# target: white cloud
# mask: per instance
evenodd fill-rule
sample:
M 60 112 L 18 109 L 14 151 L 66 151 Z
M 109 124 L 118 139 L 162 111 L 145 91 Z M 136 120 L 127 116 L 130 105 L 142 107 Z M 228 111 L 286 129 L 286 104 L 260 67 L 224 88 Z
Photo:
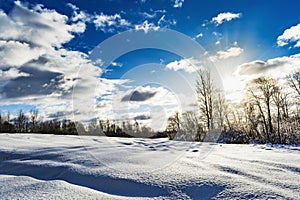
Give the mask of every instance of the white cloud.
M 215 38 L 216 40 L 215 44 L 217 45 L 221 43 L 221 41 L 223 38 L 222 34 L 218 32 L 214 32 L 216 31 L 212 32 L 212 34 Z
M 102 12 L 103 13 L 98 14 L 94 14 L 92 15 L 79 9 L 78 7 L 70 3 L 66 4 L 71 8 L 73 9 L 73 15 L 71 19 L 73 22 L 77 22 L 85 25 L 85 23 L 92 23 L 95 25 L 96 29 L 100 30 L 105 33 L 110 32 L 114 32 L 119 28 L 132 28 L 132 24 L 125 19 L 121 17 L 121 15 L 117 13 L 112 15 L 107 15 Z
M 78 11 L 79 9 L 77 6 L 71 3 L 67 3 L 67 7 L 68 6 L 74 11 Z
M 103 13 L 91 15 L 83 11 L 80 11 L 79 8 L 74 5 L 69 3 L 68 6 L 73 9 L 73 15 L 71 19 L 72 22 L 76 22 L 76 28 L 74 24 L 73 24 L 70 30 L 80 32 L 84 31 L 86 27 L 86 23 L 92 23 L 95 25 L 96 29 L 100 30 L 105 33 L 110 32 L 115 32 L 120 29 L 124 30 L 132 28 L 136 30 L 142 30 L 146 32 L 151 31 L 151 30 L 156 31 L 162 27 L 168 27 L 172 25 L 176 25 L 177 21 L 174 19 L 166 19 L 166 15 L 162 15 L 159 19 L 156 24 L 147 20 L 143 21 L 142 23 L 134 24 L 125 19 L 118 13 L 112 15 L 108 15 Z M 151 19 L 155 18 L 159 14 L 166 13 L 166 10 L 156 10 L 151 13 L 139 13 L 146 18 Z
M 290 28 L 285 30 L 282 35 L 281 35 L 277 38 L 277 42 L 278 46 L 285 46 L 289 44 L 290 43 L 295 43 L 294 46 L 295 47 L 300 47 L 300 22 L 298 25 L 290 27 Z
M 202 65 L 201 61 L 197 60 L 193 58 L 189 58 L 185 59 L 182 59 L 178 61 L 177 60 L 167 64 L 166 67 L 167 69 L 177 71 L 182 70 L 187 72 L 190 73 L 196 72 L 200 67 L 201 69 Z
M 3 40 L 17 40 L 37 45 L 48 47 L 61 47 L 61 45 L 69 41 L 74 37 L 73 33 L 82 33 L 85 29 L 81 23 L 79 24 L 76 23 L 68 24 L 68 17 L 60 14 L 53 10 L 46 9 L 39 6 L 36 7 L 32 10 L 30 10 L 18 2 L 8 16 L 2 11 L 0 11 L 0 38 Z M 79 26 L 80 28 L 76 27 Z
M 214 31 L 213 33 L 212 31 L 212 35 L 216 37 L 222 37 L 222 34 Z
M 147 12 L 140 12 L 139 14 L 143 16 L 143 17 L 148 19 L 152 19 L 156 17 L 157 17 L 158 14 L 165 14 L 166 12 L 166 10 L 151 10 Z
M 175 0 L 173 7 L 176 8 L 181 8 L 183 6 L 184 0 Z
M 203 33 L 200 33 L 196 35 L 195 39 L 200 38 L 204 37 L 203 36 Z
M 81 99 L 85 99 L 82 105 L 94 105 L 95 96 L 99 94 L 95 90 L 91 85 L 96 85 L 102 72 L 100 68 L 95 66 L 88 58 L 87 54 L 77 51 L 71 51 L 63 48 L 63 44 L 67 43 L 78 34 L 85 32 L 85 21 L 81 18 L 76 20 L 72 19 L 53 10 L 46 9 L 39 5 L 29 8 L 21 3 L 16 1 L 14 8 L 7 14 L 0 10 L 0 69 L 1 81 L 0 85 L 1 95 L 1 103 L 6 104 L 15 103 L 36 105 L 40 108 L 45 108 L 44 113 L 48 114 L 64 110 L 66 113 L 70 113 L 70 106 L 73 100 L 80 102 Z M 77 95 L 72 96 L 72 92 L 75 84 Z M 59 110 L 52 108 L 59 108 Z
M 147 32 L 151 30 L 157 30 L 161 27 L 147 21 L 139 25 L 133 26 L 118 14 L 112 15 L 106 15 L 102 14 L 93 16 L 81 11 L 75 6 L 70 6 L 74 12 L 72 17 L 70 18 L 55 11 L 47 9 L 40 5 L 30 8 L 21 3 L 17 3 L 10 13 L 7 14 L 0 10 L 0 74 L 1 78 L 0 85 L 0 104 L 6 104 L 15 103 L 37 105 L 40 110 L 41 115 L 45 114 L 45 120 L 50 116 L 55 116 L 56 113 L 64 113 L 66 118 L 72 118 L 72 107 L 75 112 L 75 120 L 85 120 L 93 118 L 95 113 L 105 116 L 111 112 L 112 96 L 119 91 L 120 87 L 129 80 L 110 80 L 99 78 L 102 72 L 98 66 L 104 63 L 100 60 L 96 63 L 90 61 L 87 54 L 77 51 L 72 51 L 64 48 L 64 45 L 73 39 L 76 35 L 84 32 L 86 27 L 86 23 L 94 23 L 101 30 L 106 32 L 121 27 L 133 28 Z M 165 89 L 154 89 L 156 95 L 147 102 L 149 106 L 153 105 L 157 106 L 174 105 L 174 97 Z M 96 97 L 106 98 L 101 103 L 109 106 L 97 108 L 97 104 Z M 132 104 L 129 108 L 138 108 L 142 104 L 146 105 L 146 101 L 139 104 Z M 161 20 L 162 27 L 167 21 L 164 16 Z M 120 109 L 125 109 L 124 104 L 118 103 Z M 112 62 L 113 67 L 114 66 L 123 64 Z
M 145 20 L 142 24 L 136 25 L 135 26 L 135 30 L 142 30 L 146 33 L 150 31 L 155 31 L 159 30 L 160 26 L 157 26 L 153 23 L 149 23 L 148 20 Z
M 257 60 L 239 65 L 235 72 L 234 72 L 232 77 L 223 80 L 224 87 L 228 92 L 227 96 L 231 99 L 235 101 L 239 102 L 244 95 L 243 89 L 248 82 L 256 78 L 263 76 L 271 77 L 277 79 L 280 81 L 285 81 L 286 76 L 300 69 L 300 54 L 295 54 L 295 55 L 279 57 L 271 59 L 265 61 Z
M 102 13 L 99 15 L 97 15 L 95 20 L 94 21 L 95 24 L 97 28 L 102 27 L 111 26 L 116 24 L 117 23 L 116 20 L 121 19 L 121 16 L 119 14 L 111 15 L 106 15 Z
M 45 52 L 42 48 L 37 47 L 33 48 L 27 43 L 23 42 L 8 40 L 10 41 L 0 40 L 0 50 L 1 48 L 0 55 L 1 59 L 0 60 L 0 68 L 10 66 L 18 67 L 32 60 L 36 59 Z
M 94 20 L 93 21 L 97 29 L 99 29 L 104 32 L 111 32 L 115 30 L 114 28 L 126 27 L 130 27 L 131 25 L 129 22 L 121 17 L 120 14 L 108 15 L 106 15 L 102 13 L 100 15 L 96 15 Z
M 72 21 L 76 22 L 77 21 L 89 21 L 90 18 L 88 14 L 82 11 L 78 12 L 74 11 L 74 15 L 72 17 Z
M 159 25 L 166 21 L 165 19 L 165 15 L 164 15 L 159 19 L 158 24 Z
M 75 24 L 71 25 L 70 30 L 71 32 L 76 33 L 81 33 L 85 32 L 86 26 L 87 25 L 83 22 L 78 22 Z
M 142 16 L 149 19 L 152 19 L 156 17 L 157 13 L 153 12 L 155 13 L 142 12 L 144 13 L 141 13 Z
M 241 76 L 255 76 L 266 75 L 276 77 L 283 77 L 297 69 L 300 69 L 300 54 L 294 54 L 296 55 L 280 57 L 267 60 L 268 61 L 257 60 L 247 63 L 240 65 L 235 73 Z
M 68 5 L 73 9 L 73 15 L 71 19 L 72 21 L 77 22 L 77 29 L 74 30 L 80 30 L 80 26 L 85 28 L 85 23 L 92 23 L 95 25 L 96 29 L 100 30 L 105 33 L 110 32 L 114 32 L 119 29 L 123 29 L 124 30 L 129 29 L 142 30 L 147 33 L 149 31 L 157 31 L 159 28 L 164 27 L 168 28 L 173 25 L 176 25 L 177 21 L 174 19 L 167 19 L 165 14 L 167 10 L 150 10 L 150 13 L 145 12 L 139 13 L 141 15 L 150 20 L 152 20 L 160 14 L 161 16 L 156 23 L 146 20 L 141 23 L 134 24 L 125 19 L 118 13 L 112 15 L 108 15 L 103 13 L 91 15 L 85 12 L 79 10 L 79 8 L 74 5 L 69 3 Z
M 129 89 L 125 91 L 118 91 L 110 97 L 111 101 L 106 101 L 105 108 L 102 107 L 102 111 L 106 108 L 105 115 L 113 118 L 118 121 L 130 120 L 134 120 L 137 116 L 148 116 L 149 119 L 138 121 L 145 123 L 144 125 L 150 126 L 156 130 L 160 130 L 161 128 L 165 129 L 165 123 L 170 114 L 180 110 L 180 101 L 178 96 L 171 91 L 163 87 L 153 87 L 148 85 L 146 86 L 134 86 Z M 100 106 L 103 106 L 103 101 L 102 101 Z M 111 113 L 108 116 L 107 113 Z
M 244 50 L 242 48 L 238 47 L 232 47 L 230 48 L 225 51 L 218 51 L 216 55 L 214 56 L 210 56 L 209 59 L 213 62 L 215 62 L 226 59 L 233 57 L 236 57 L 242 54 Z
M 115 67 L 122 67 L 124 65 L 122 63 L 114 62 L 112 62 L 111 65 Z
M 157 24 L 159 25 L 157 26 L 168 28 L 173 25 L 176 25 L 177 23 L 178 22 L 174 19 L 166 19 L 166 15 L 162 15 L 162 17 L 158 20 Z
M 10 79 L 14 79 L 20 77 L 26 77 L 31 75 L 29 74 L 24 72 L 20 72 L 18 69 L 14 68 L 11 68 L 5 71 L 6 70 L 0 70 L 0 73 L 1 81 L 4 81 Z
M 235 13 L 227 12 L 223 12 L 225 13 L 220 13 L 215 17 L 212 18 L 211 22 L 215 23 L 217 25 L 221 25 L 222 23 L 230 21 L 234 19 L 239 18 L 241 17 L 241 13 Z
M 72 21 L 75 22 L 79 21 L 84 22 L 90 22 L 92 20 L 92 16 L 89 14 L 83 11 L 79 10 L 79 8 L 73 4 L 69 3 L 67 4 L 73 11 L 73 16 L 71 18 Z

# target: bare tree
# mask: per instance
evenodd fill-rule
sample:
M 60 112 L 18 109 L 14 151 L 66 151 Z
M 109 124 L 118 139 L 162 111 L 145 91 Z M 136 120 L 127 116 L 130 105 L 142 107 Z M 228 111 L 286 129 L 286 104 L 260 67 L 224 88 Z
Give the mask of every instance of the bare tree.
M 33 132 L 37 131 L 37 126 L 38 114 L 38 110 L 36 109 L 32 109 L 30 112 L 30 118 L 31 128 L 31 132 Z
M 230 130 L 234 127 L 232 127 L 232 123 L 231 116 L 232 110 L 229 103 L 226 103 L 224 109 L 224 118 L 226 126 L 225 127 L 226 130 Z
M 276 89 L 276 83 L 275 79 L 264 77 L 259 77 L 261 78 L 254 79 L 250 88 L 248 88 L 248 91 L 256 104 L 261 114 L 262 119 L 265 126 L 265 129 L 267 137 L 267 141 L 270 142 L 271 140 L 270 134 L 274 133 L 272 121 L 271 106 L 271 101 Z
M 98 120 L 96 119 L 92 119 L 91 121 L 90 119 L 87 129 L 87 134 L 90 135 L 100 135 L 101 129 L 100 130 L 100 125 L 98 124 Z
M 220 130 L 223 130 L 224 128 L 225 115 L 227 106 L 226 104 L 226 100 L 223 92 L 219 89 L 215 91 L 215 96 L 213 104 L 214 104 L 214 109 L 215 107 L 214 113 L 215 123 L 217 127 L 216 128 Z
M 26 132 L 26 124 L 28 119 L 22 110 L 20 110 L 16 119 L 16 130 L 21 133 L 22 132 Z
M 176 111 L 173 115 L 168 118 L 167 130 L 173 131 L 177 132 L 180 128 L 180 124 L 179 113 L 177 112 Z
M 245 117 L 245 129 L 244 129 L 247 133 L 248 136 L 250 140 L 259 140 L 260 137 L 259 126 L 258 114 L 255 109 L 255 105 L 254 103 L 249 101 L 246 101 L 242 104 Z
M 198 78 L 196 82 L 196 89 L 198 97 L 198 102 L 201 114 L 204 116 L 204 120 L 206 124 L 207 131 L 214 128 L 213 125 L 213 95 L 214 89 L 212 80 L 210 72 L 207 70 L 199 70 L 198 73 Z
M 288 79 L 289 86 L 291 87 L 296 94 L 295 97 L 298 98 L 298 101 L 295 101 L 294 104 L 296 108 L 296 112 L 297 118 L 300 118 L 300 105 L 299 101 L 300 97 L 300 71 L 294 73 L 289 75 L 287 79 Z
M 291 88 L 293 88 L 300 98 L 300 71 L 297 72 L 293 74 L 290 74 L 288 77 L 288 81 L 290 85 Z
M 177 112 L 176 111 L 173 115 L 168 118 L 167 123 L 166 131 L 169 138 L 172 139 L 173 139 L 178 132 L 180 128 L 180 124 L 179 113 Z
M 288 94 L 282 92 L 282 88 L 280 86 L 276 86 L 274 89 L 274 93 L 272 97 L 274 103 L 276 107 L 276 114 L 277 128 L 278 142 L 281 143 L 282 143 L 282 139 L 280 126 L 281 122 L 284 117 L 288 117 L 286 105 L 287 98 Z
M 195 112 L 191 111 L 186 111 L 188 112 L 183 113 L 180 121 L 180 125 L 181 129 L 178 131 L 180 132 L 179 135 L 183 137 L 181 138 L 187 141 L 201 141 L 203 140 L 205 136 L 203 132 L 204 132 L 199 122 L 198 117 Z
M 7 117 L 6 115 L 7 121 L 8 122 L 10 122 L 10 112 L 7 112 Z

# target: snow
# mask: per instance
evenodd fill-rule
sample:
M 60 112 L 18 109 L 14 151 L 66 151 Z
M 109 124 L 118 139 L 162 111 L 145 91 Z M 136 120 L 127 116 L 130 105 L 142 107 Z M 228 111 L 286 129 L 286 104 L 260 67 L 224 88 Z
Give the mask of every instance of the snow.
M 164 139 L 118 138 L 110 138 L 99 136 L 67 136 L 35 134 L 0 134 L 0 199 L 298 199 L 300 195 L 300 146 L 272 145 L 255 145 L 221 144 L 175 141 Z

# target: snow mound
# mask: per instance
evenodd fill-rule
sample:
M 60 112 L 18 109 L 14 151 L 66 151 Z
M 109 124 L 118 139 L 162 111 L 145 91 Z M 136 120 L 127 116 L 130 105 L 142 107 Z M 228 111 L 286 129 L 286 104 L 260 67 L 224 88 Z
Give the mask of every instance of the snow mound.
M 0 191 L 1 199 L 271 199 L 297 199 L 300 195 L 300 152 L 298 146 L 220 144 L 172 141 L 165 139 L 117 138 L 90 136 L 67 136 L 32 134 L 0 134 Z

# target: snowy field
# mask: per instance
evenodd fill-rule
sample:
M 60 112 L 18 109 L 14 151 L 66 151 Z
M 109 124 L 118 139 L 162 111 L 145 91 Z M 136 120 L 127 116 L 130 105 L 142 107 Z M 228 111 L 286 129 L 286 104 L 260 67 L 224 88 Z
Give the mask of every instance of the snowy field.
M 83 136 L 62 136 L 34 134 L 0 134 L 0 199 L 300 199 L 300 147 L 261 145 L 243 145 L 199 143 L 172 141 L 165 139 L 115 138 Z

